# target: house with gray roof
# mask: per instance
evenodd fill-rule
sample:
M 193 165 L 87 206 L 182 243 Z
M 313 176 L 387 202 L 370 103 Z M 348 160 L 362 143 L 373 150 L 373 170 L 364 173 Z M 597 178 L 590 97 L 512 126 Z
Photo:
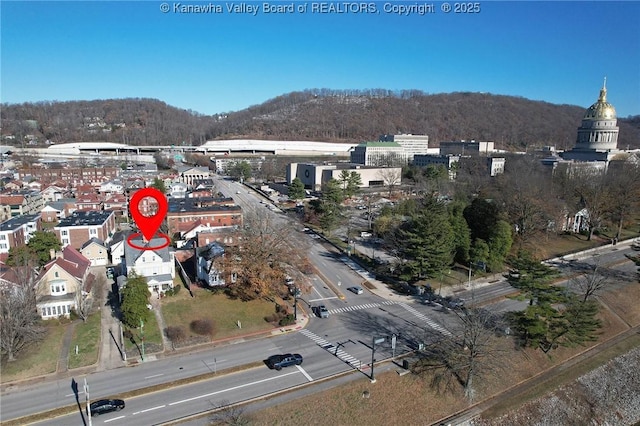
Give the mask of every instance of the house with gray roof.
M 142 250 L 134 247 L 125 240 L 124 245 L 124 266 L 121 270 L 126 271 L 127 276 L 134 271 L 138 276 L 142 276 L 146 278 L 150 292 L 157 294 L 163 293 L 173 287 L 173 280 L 175 276 L 175 254 L 173 250 L 168 247 L 157 249 Z M 154 238 L 147 242 L 143 240 L 142 236 L 138 235 L 130 241 L 137 247 L 159 247 L 166 243 L 165 238 Z

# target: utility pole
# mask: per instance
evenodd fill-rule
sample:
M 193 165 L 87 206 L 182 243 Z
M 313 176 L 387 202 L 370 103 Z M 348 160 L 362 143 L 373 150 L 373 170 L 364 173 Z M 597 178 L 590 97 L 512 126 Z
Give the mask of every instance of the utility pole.
M 92 419 L 90 407 L 90 403 L 89 386 L 88 387 L 86 376 L 84 379 L 84 389 L 86 400 L 86 409 L 88 420 L 88 426 L 92 426 Z
M 141 338 L 141 360 L 144 361 L 145 350 L 144 345 L 144 334 L 143 330 L 144 326 L 144 323 L 142 319 L 140 319 Z

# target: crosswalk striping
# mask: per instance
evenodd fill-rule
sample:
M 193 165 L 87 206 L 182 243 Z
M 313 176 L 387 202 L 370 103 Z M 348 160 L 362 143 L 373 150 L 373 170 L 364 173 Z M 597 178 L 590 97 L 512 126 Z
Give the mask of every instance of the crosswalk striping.
M 453 335 L 452 333 L 439 324 L 405 303 L 398 303 L 399 305 L 412 314 L 428 324 L 429 326 L 443 334 L 449 336 Z
M 336 346 L 335 346 L 326 340 L 312 332 L 306 329 L 303 329 L 299 332 L 309 338 L 316 343 L 321 347 L 341 360 L 351 366 L 357 369 L 361 369 L 362 362 L 356 358 L 346 352 L 338 347 L 336 351 Z
M 396 303 L 392 301 L 385 301 L 381 303 L 371 303 L 360 305 L 354 305 L 346 306 L 339 308 L 329 310 L 329 314 L 334 314 L 353 311 L 365 309 L 370 309 L 379 307 L 383 305 L 391 305 Z

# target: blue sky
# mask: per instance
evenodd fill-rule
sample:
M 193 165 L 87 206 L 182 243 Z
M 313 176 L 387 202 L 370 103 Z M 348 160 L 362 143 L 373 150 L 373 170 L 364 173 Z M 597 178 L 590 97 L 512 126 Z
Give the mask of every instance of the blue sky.
M 263 13 L 263 2 L 243 2 L 261 9 L 255 17 L 250 13 L 229 13 L 226 5 L 243 3 L 239 1 L 183 2 L 167 1 L 169 12 L 161 12 L 162 1 L 76 1 L 0 1 L 0 101 L 12 103 L 52 100 L 83 100 L 135 97 L 155 98 L 174 106 L 207 114 L 239 110 L 289 92 L 313 88 L 350 89 L 384 88 L 393 90 L 418 89 L 430 93 L 465 91 L 512 95 L 538 100 L 589 107 L 597 98 L 603 79 L 607 75 L 608 100 L 616 107 L 619 118 L 640 113 L 640 2 L 591 2 L 481 1 L 479 14 L 442 13 L 441 2 L 433 2 L 435 13 L 403 15 L 385 12 L 384 5 L 421 5 L 425 2 L 391 0 L 375 3 L 376 13 L 311 13 L 311 7 L 320 2 L 294 1 L 295 13 Z M 178 13 L 178 5 L 220 5 L 223 13 Z M 271 0 L 270 5 L 289 5 L 289 0 Z M 306 12 L 296 10 L 306 4 Z

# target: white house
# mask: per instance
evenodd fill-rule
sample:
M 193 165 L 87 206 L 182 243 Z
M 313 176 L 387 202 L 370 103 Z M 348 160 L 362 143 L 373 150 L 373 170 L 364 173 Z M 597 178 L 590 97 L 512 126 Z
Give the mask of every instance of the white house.
M 126 243 L 126 239 L 128 235 L 131 235 L 129 231 L 124 232 L 120 231 L 115 233 L 110 243 L 109 248 L 111 263 L 115 265 L 124 265 L 125 261 L 125 254 L 124 247 Z
M 134 270 L 138 276 L 142 276 L 146 278 L 150 293 L 163 293 L 173 287 L 173 280 L 175 276 L 175 267 L 174 252 L 170 251 L 168 247 L 160 248 L 166 242 L 164 238 L 154 238 L 148 242 L 143 241 L 141 235 L 131 240 L 132 246 L 125 237 L 124 242 L 124 264 L 122 268 L 128 277 Z M 148 249 L 144 250 L 134 247 L 133 245 Z
M 59 200 L 64 197 L 65 190 L 64 189 L 54 185 L 50 185 L 40 192 L 42 196 L 47 202 L 55 202 Z
M 169 192 L 169 196 L 172 198 L 185 198 L 188 190 L 187 184 L 180 182 L 175 182 L 171 184 Z
M 124 186 L 122 183 L 115 181 L 109 181 L 101 184 L 99 189 L 100 193 L 116 193 L 123 194 L 124 192 Z

